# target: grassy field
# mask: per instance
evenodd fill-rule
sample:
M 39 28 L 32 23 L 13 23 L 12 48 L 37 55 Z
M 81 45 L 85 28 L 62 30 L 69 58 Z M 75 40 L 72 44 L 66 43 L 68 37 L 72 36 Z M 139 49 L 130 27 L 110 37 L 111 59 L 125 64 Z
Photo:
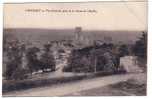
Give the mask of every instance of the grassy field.
M 126 81 L 117 83 L 117 84 L 108 85 L 103 87 L 96 88 L 88 90 L 86 90 L 78 92 L 72 93 L 64 96 L 146 96 L 147 92 L 146 94 L 147 90 L 146 92 L 147 88 L 146 79 L 143 80 L 143 78 L 141 78 L 140 82 L 138 78 L 138 80 L 134 78 L 132 79 L 130 79 Z

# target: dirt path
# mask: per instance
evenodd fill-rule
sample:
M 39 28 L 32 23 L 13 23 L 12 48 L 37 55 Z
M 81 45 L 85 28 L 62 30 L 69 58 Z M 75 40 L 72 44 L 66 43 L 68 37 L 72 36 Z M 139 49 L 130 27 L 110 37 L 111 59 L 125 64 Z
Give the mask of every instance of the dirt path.
M 125 81 L 133 77 L 142 77 L 146 75 L 142 73 L 137 73 L 139 74 L 133 74 L 117 75 L 102 77 L 100 77 L 89 79 L 73 82 L 61 84 L 59 85 L 49 86 L 37 88 L 34 88 L 22 91 L 11 92 L 3 94 L 3 96 L 62 96 L 67 94 L 74 93 L 80 91 L 87 90 L 100 87 L 105 86 L 110 84 L 114 84 L 122 81 Z

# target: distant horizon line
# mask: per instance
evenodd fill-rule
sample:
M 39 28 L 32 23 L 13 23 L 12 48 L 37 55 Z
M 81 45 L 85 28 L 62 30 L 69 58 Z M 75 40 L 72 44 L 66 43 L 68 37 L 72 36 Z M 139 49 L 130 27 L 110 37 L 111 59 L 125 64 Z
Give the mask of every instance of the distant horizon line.
M 75 28 L 37 28 L 23 27 L 3 27 L 3 29 L 36 29 L 49 30 L 75 30 L 76 27 L 81 27 L 82 29 L 82 31 L 148 31 L 148 29 L 146 30 L 134 30 L 120 29 L 115 29 L 117 30 L 113 29 L 109 30 L 111 29 L 86 29 L 80 26 L 76 26 Z

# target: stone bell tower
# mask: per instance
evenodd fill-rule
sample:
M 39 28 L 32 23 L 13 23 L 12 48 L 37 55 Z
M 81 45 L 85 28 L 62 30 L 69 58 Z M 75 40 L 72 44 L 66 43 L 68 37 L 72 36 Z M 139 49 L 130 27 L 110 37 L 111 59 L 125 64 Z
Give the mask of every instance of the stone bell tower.
M 79 42 L 81 39 L 82 34 L 81 36 L 82 31 L 81 33 L 82 29 L 81 27 L 76 27 L 75 30 L 75 40 Z

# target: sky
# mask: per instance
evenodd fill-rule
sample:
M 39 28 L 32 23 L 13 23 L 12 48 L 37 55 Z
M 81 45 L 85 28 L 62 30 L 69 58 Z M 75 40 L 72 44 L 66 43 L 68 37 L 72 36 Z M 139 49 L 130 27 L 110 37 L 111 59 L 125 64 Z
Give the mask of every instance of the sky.
M 4 4 L 4 28 L 41 28 L 58 29 L 62 29 L 75 28 L 76 26 L 80 26 L 84 29 L 89 30 L 146 30 L 147 28 L 147 3 L 145 2 L 91 2 L 89 3 L 32 3 L 12 4 Z M 84 10 L 88 12 L 54 12 L 52 11 L 55 10 L 62 10 L 60 11 L 67 10 L 71 10 L 75 11 L 78 10 Z M 38 9 L 38 11 L 36 12 L 30 10 L 33 9 Z M 87 11 L 90 10 L 95 11 L 93 12 L 89 12 Z

